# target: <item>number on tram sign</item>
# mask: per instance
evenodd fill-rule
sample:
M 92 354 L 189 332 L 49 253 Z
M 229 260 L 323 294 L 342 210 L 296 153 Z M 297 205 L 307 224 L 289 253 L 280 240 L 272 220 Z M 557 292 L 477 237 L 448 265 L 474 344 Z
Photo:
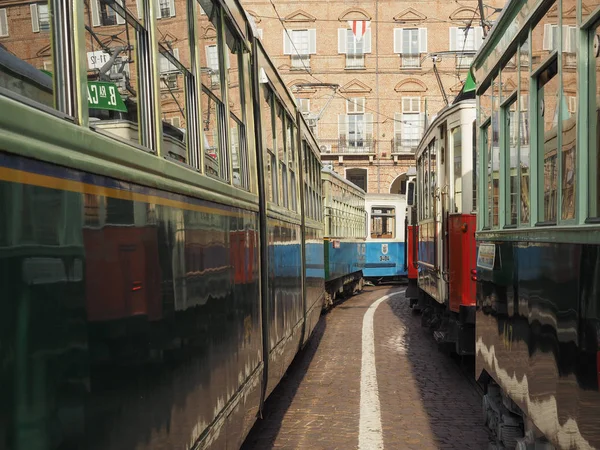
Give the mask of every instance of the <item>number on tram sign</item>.
M 110 55 L 103 51 L 96 51 L 92 52 L 87 52 L 88 66 L 89 69 L 99 69 L 110 60 Z

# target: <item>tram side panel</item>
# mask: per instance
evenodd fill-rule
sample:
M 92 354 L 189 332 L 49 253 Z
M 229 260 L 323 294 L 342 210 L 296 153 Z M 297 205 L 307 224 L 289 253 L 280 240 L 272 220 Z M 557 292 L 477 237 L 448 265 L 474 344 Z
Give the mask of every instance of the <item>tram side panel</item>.
M 65 447 L 128 449 L 140 446 L 186 448 L 201 438 L 208 424 L 223 421 L 232 411 L 230 401 L 242 390 L 238 410 L 245 411 L 246 421 L 241 427 L 249 430 L 260 399 L 260 365 L 262 349 L 257 254 L 254 240 L 231 239 L 236 235 L 257 233 L 257 213 L 165 192 L 3 153 L 0 157 L 0 171 L 7 173 L 17 170 L 28 183 L 0 181 L 4 227 L 32 230 L 26 250 L 19 239 L 4 242 L 0 257 L 1 274 L 14 274 L 2 283 L 11 294 L 0 301 L 4 313 L 3 347 L 12 348 L 19 364 L 4 365 L 0 370 L 2 385 L 2 410 L 18 411 L 14 424 L 20 429 L 26 424 L 31 433 L 15 434 L 3 418 L 0 435 L 11 434 L 20 448 L 27 448 L 31 442 L 21 440 L 36 434 L 42 447 L 53 448 L 45 430 L 60 423 L 60 438 Z M 93 211 L 85 207 L 84 196 L 94 196 L 94 204 L 108 204 L 107 222 L 92 230 L 89 224 L 98 222 Z M 70 213 L 51 215 L 66 218 L 68 225 L 42 215 L 41 202 Z M 12 339 L 21 323 L 29 344 L 24 347 Z M 136 202 L 104 196 L 99 192 L 111 193 L 114 185 L 125 198 L 136 197 Z M 252 269 L 242 278 L 238 277 L 241 262 Z M 11 307 L 24 299 L 29 298 L 28 309 Z M 39 170 L 48 174 L 43 185 L 37 186 Z M 74 410 L 81 420 L 62 421 L 59 417 L 72 417 Z M 70 193 L 59 189 L 69 179 Z M 38 391 L 33 404 L 27 394 Z M 31 211 L 26 217 L 18 213 L 25 210 Z M 58 189 L 47 188 L 49 182 Z

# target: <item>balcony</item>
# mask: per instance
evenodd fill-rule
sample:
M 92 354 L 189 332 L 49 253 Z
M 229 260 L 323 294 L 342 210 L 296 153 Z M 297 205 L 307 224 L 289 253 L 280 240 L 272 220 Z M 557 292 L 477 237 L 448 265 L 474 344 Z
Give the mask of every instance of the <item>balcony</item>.
M 395 138 L 391 139 L 391 155 L 393 156 L 394 162 L 398 162 L 398 157 L 404 155 L 414 155 L 415 152 L 419 143 L 420 139 L 412 136 L 405 138 L 404 139 L 399 133 Z
M 320 152 L 322 155 L 331 154 L 353 155 L 356 154 L 374 154 L 376 149 L 376 142 L 373 138 L 355 139 L 339 138 L 341 139 L 319 139 Z

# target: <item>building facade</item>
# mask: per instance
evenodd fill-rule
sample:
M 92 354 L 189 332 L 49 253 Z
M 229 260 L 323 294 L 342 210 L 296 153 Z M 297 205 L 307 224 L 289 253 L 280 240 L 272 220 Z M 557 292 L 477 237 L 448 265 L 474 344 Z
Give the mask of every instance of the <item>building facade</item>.
M 254 20 L 264 45 L 310 123 L 319 142 L 323 162 L 368 192 L 377 193 L 398 193 L 404 190 L 407 169 L 414 165 L 414 151 L 429 120 L 458 94 L 466 78 L 468 69 L 475 53 L 484 39 L 483 26 L 498 17 L 504 0 L 486 1 L 483 8 L 483 23 L 477 1 L 450 2 L 434 1 L 400 2 L 378 0 L 349 2 L 341 0 L 298 2 L 286 0 L 244 0 L 243 5 Z

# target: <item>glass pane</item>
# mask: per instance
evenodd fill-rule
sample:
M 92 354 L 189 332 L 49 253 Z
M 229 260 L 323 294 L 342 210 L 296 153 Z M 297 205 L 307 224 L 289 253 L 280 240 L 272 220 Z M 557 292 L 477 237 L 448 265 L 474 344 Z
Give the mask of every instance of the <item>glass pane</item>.
M 159 70 L 161 98 L 161 109 L 163 124 L 163 154 L 182 162 L 187 162 L 186 146 L 187 140 L 186 131 L 187 125 L 186 102 L 187 89 L 191 84 L 191 73 L 181 69 L 181 63 L 178 58 L 180 48 L 166 48 L 159 44 Z M 187 53 L 187 61 L 189 65 L 189 47 L 186 52 L 181 53 Z
M 136 28 L 126 25 L 125 19 L 119 15 L 109 6 L 101 1 L 90 0 L 85 10 L 88 94 L 90 126 L 100 132 L 111 135 L 132 143 L 140 143 L 138 100 L 139 85 L 138 70 L 136 61 L 140 59 Z M 118 103 L 123 108 L 117 108 Z M 119 96 L 122 103 L 117 100 Z
M 546 60 L 550 53 L 558 49 L 558 17 L 555 10 L 553 11 L 554 6 L 556 2 L 549 7 L 549 10 L 532 31 L 532 53 L 531 58 L 532 68 L 535 70 L 542 62 Z
M 507 109 L 507 125 L 505 130 L 506 136 L 506 142 L 508 143 L 509 155 L 509 178 L 508 182 L 509 194 L 509 207 L 507 221 L 508 225 L 517 225 L 518 197 L 518 128 L 517 103 L 515 100 Z
M 219 54 L 217 35 L 218 26 L 218 10 L 214 6 L 210 0 L 200 0 L 200 13 L 198 16 L 198 27 L 196 28 L 197 38 L 198 52 L 200 59 L 202 84 L 208 88 L 218 99 L 222 99 L 220 75 L 221 65 Z
M 487 185 L 486 202 L 487 212 L 485 218 L 485 225 L 488 229 L 491 225 L 492 221 L 492 178 L 492 166 L 491 162 L 492 154 L 492 149 L 491 142 L 492 144 L 491 133 L 491 125 L 488 124 L 483 130 L 483 134 L 482 139 L 483 139 L 482 146 L 485 152 L 485 159 L 487 171 L 486 176 Z
M 499 110 L 500 98 L 499 80 L 495 80 L 493 83 L 492 112 L 491 125 L 491 178 L 491 215 L 490 225 L 495 228 L 499 226 L 499 182 L 500 160 L 500 148 L 499 144 L 500 128 Z
M 562 86 L 561 109 L 562 133 L 561 156 L 562 161 L 561 186 L 561 219 L 566 220 L 575 218 L 576 176 L 576 152 L 577 136 L 576 123 L 578 99 L 577 90 L 578 79 L 577 74 L 578 43 L 577 38 L 576 15 L 571 12 L 576 10 L 577 0 L 562 0 L 562 29 L 563 33 L 562 40 L 563 46 L 561 54 L 562 74 Z
M 520 224 L 528 224 L 530 220 L 530 135 L 529 108 L 529 88 L 530 84 L 529 69 L 529 42 L 527 41 L 520 47 L 519 58 L 520 89 L 519 96 L 519 144 L 520 174 Z
M 539 118 L 539 135 L 541 138 L 540 145 L 543 145 L 543 165 L 544 169 L 543 178 L 543 222 L 556 221 L 557 215 L 557 183 L 558 179 L 557 148 L 558 138 L 557 140 L 559 104 L 558 99 L 560 92 L 560 88 L 557 73 L 557 63 L 552 63 L 550 67 L 541 74 L 538 81 L 538 96 L 539 106 L 538 110 Z
M 205 174 L 218 178 L 222 178 L 221 162 L 220 158 L 221 154 L 221 147 L 218 129 L 218 114 L 219 104 L 215 98 L 204 87 L 201 96 L 202 117 L 204 148 Z
M 271 164 L 271 160 L 269 155 L 273 152 L 273 128 L 272 121 L 271 92 L 266 84 L 262 84 L 260 92 L 261 96 L 261 113 L 260 124 L 262 132 L 263 146 L 267 153 L 264 154 L 267 172 L 266 179 L 268 184 L 266 188 L 268 199 L 269 201 L 273 202 L 275 198 L 273 194 L 274 190 L 274 185 L 272 182 L 272 172 L 274 168 Z
M 454 196 L 454 212 L 457 213 L 462 212 L 462 137 L 461 128 L 457 126 L 452 132 L 453 145 L 454 163 L 454 178 L 453 182 Z
M 16 58 L 7 59 L 7 62 L 0 67 L 0 86 L 14 93 L 51 108 L 55 108 L 52 75 L 53 71 L 53 57 L 50 18 L 48 12 L 48 3 L 13 3 L 1 7 L 6 13 L 6 36 L 0 37 L 0 45 Z
M 590 150 L 589 185 L 590 199 L 590 208 L 589 217 L 600 217 L 600 55 L 597 50 L 598 45 L 593 42 L 598 42 L 600 33 L 600 25 L 599 25 L 590 31 L 588 52 L 590 57 L 589 72 L 589 121 L 591 130 L 589 142 Z
M 489 87 L 478 97 L 479 101 L 479 108 L 478 106 L 479 114 L 479 124 L 481 125 L 485 120 L 491 116 L 492 96 L 492 90 L 491 86 L 487 86 Z

